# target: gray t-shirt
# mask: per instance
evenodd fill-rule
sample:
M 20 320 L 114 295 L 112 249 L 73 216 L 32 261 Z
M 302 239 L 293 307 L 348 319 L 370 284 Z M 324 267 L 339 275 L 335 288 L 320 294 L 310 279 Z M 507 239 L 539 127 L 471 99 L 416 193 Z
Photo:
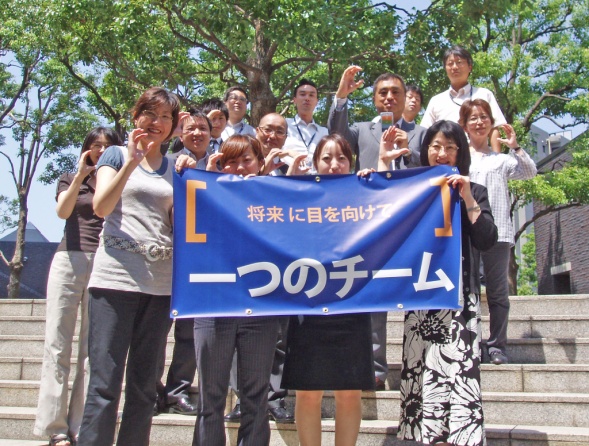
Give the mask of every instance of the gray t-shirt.
M 105 217 L 104 225 L 101 236 L 113 236 L 148 245 L 154 243 L 161 247 L 172 247 L 172 231 L 173 223 L 171 219 L 173 206 L 173 165 L 164 157 L 160 168 L 154 172 L 149 172 L 139 166 L 132 172 L 112 213 Z M 104 246 L 102 239 L 94 261 L 94 266 L 88 286 L 166 296 L 171 295 L 172 260 L 161 260 L 151 261 L 141 254 Z M 108 165 L 118 171 L 122 168 L 127 154 L 125 147 L 111 146 L 102 155 L 97 165 L 97 169 Z

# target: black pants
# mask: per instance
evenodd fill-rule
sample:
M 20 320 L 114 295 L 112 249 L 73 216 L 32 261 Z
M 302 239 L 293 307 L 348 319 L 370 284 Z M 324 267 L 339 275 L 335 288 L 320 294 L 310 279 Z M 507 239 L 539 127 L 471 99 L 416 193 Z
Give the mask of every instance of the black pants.
M 90 322 L 89 344 L 90 378 L 79 440 L 79 445 L 90 446 L 112 446 L 114 439 L 117 414 L 126 362 L 126 378 L 125 401 L 117 442 L 121 446 L 141 446 L 148 445 L 154 404 L 156 397 L 155 387 L 158 357 L 162 344 L 166 342 L 170 304 L 170 296 L 158 296 L 141 293 L 95 288 L 90 288 L 89 316 Z

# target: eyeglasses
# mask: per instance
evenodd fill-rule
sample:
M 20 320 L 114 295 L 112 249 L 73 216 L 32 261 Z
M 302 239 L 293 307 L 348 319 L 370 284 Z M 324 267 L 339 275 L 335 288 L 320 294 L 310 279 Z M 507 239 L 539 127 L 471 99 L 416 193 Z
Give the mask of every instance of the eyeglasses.
M 450 67 L 455 66 L 459 68 L 465 65 L 465 61 L 461 59 L 454 59 L 456 60 L 446 62 L 446 67 Z
M 247 103 L 247 98 L 244 96 L 233 95 L 229 95 L 228 98 L 228 100 L 232 101 L 237 102 Z
M 490 117 L 487 115 L 482 115 L 478 116 L 474 115 L 469 117 L 468 122 L 474 124 L 478 122 L 479 120 L 482 122 L 484 122 L 490 120 Z
M 275 129 L 268 127 L 258 127 L 262 132 L 264 134 L 269 137 L 272 133 L 273 134 L 278 137 L 283 137 L 287 135 L 287 131 L 285 129 L 281 128 Z
M 168 115 L 159 115 L 152 111 L 148 110 L 144 110 L 141 114 L 150 120 L 153 121 L 159 120 L 163 122 L 169 123 L 173 121 L 173 117 Z
M 429 152 L 432 153 L 436 153 L 434 154 L 440 153 L 443 149 L 446 154 L 448 155 L 452 155 L 456 154 L 459 149 L 457 146 L 450 145 L 446 146 L 441 145 L 437 144 L 433 144 L 428 146 Z

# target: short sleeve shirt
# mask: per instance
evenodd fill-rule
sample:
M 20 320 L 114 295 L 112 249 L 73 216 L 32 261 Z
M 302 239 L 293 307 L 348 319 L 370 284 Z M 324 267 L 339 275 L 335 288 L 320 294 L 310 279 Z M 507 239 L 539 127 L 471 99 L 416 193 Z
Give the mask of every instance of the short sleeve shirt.
M 95 178 L 92 176 L 87 176 L 82 183 L 80 187 L 74 208 L 70 216 L 66 219 L 64 231 L 64 235 L 56 251 L 80 251 L 90 253 L 96 252 L 99 242 L 99 235 L 103 225 L 103 219 L 98 217 L 94 214 L 92 202 L 94 195 Z M 59 178 L 56 193 L 56 200 L 60 193 L 67 191 L 73 181 L 75 173 L 65 173 Z

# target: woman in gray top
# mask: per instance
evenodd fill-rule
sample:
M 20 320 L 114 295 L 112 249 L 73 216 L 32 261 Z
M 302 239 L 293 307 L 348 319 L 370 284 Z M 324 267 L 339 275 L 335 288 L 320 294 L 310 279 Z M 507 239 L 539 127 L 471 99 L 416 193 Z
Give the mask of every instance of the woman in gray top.
M 89 313 L 90 319 L 89 355 L 91 372 L 79 443 L 88 446 L 113 444 L 118 407 L 123 377 L 126 371 L 125 403 L 116 445 L 135 446 L 149 444 L 150 427 L 156 395 L 155 388 L 158 351 L 166 341 L 171 293 L 173 200 L 172 193 L 172 178 L 173 166 L 159 151 L 161 144 L 169 138 L 177 125 L 179 117 L 179 102 L 176 96 L 162 88 L 150 88 L 141 95 L 132 112 L 135 129 L 130 133 L 127 147 L 113 146 L 104 153 L 97 167 L 97 185 L 93 203 L 94 213 L 106 219 L 89 284 L 90 298 Z

